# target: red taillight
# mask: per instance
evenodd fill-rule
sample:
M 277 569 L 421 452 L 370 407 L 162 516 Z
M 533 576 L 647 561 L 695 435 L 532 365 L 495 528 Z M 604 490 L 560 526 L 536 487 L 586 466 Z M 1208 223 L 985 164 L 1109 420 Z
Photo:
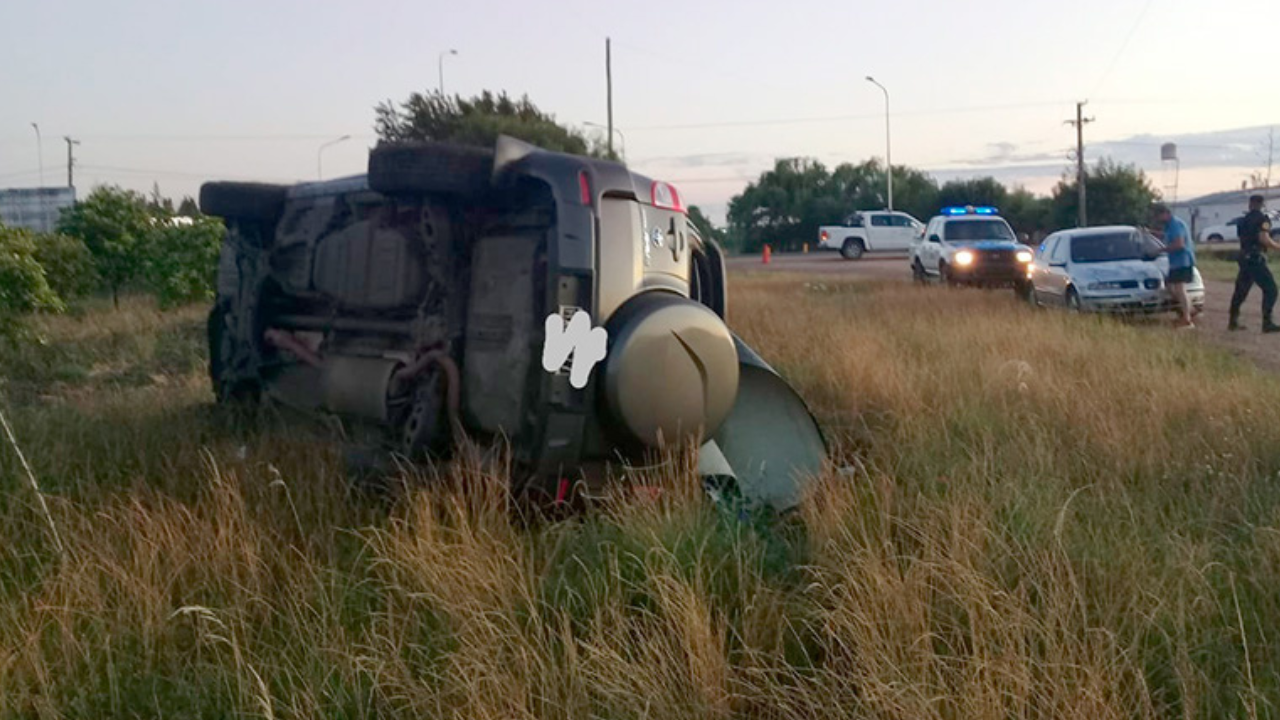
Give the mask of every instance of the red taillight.
M 580 171 L 579 175 L 580 197 L 582 204 L 590 206 L 592 203 L 592 199 L 590 185 L 586 171 Z
M 829 235 L 827 231 L 823 230 L 820 233 L 820 238 L 822 241 L 826 241 L 829 237 Z
M 651 185 L 651 196 L 652 204 L 656 207 L 678 211 L 683 213 L 685 210 L 678 192 L 675 187 L 665 182 L 656 181 Z

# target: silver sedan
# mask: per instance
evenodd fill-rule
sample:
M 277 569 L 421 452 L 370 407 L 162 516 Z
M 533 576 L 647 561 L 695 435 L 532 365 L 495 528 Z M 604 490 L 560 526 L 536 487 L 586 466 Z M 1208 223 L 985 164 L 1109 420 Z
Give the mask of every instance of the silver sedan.
M 1040 246 L 1028 270 L 1027 300 L 1036 305 L 1059 306 L 1080 312 L 1151 313 L 1174 310 L 1174 302 L 1167 287 L 1168 257 L 1160 252 L 1161 242 L 1144 230 L 1133 226 L 1109 226 L 1059 231 L 1049 236 Z M 1204 284 L 1197 268 L 1187 289 L 1193 307 L 1200 309 L 1204 303 Z

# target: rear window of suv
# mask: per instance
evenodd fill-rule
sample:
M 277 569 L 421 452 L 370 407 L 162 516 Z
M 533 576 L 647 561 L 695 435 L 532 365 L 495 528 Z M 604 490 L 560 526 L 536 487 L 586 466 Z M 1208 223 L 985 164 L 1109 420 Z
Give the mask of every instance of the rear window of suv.
M 944 239 L 949 242 L 962 241 L 979 241 L 988 240 L 1011 241 L 1015 239 L 1010 228 L 1003 220 L 991 219 L 967 220 L 947 222 L 944 230 L 945 234 Z

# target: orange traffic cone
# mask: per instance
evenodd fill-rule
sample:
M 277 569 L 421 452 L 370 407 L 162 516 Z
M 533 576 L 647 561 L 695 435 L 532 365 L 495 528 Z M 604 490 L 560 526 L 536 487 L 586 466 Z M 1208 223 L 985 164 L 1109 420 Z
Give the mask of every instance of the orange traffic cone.
M 771 264 L 771 248 L 767 243 L 763 247 L 762 264 Z

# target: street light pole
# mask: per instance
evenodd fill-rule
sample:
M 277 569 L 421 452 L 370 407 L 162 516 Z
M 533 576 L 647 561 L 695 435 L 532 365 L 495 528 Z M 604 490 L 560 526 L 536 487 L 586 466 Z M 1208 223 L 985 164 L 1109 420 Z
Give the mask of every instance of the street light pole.
M 880 88 L 884 94 L 885 104 L 886 146 L 887 203 L 889 212 L 893 210 L 893 175 L 891 155 L 890 114 L 890 101 L 888 89 L 871 76 L 866 76 L 866 80 Z
M 589 121 L 584 121 L 584 126 L 591 127 L 608 131 L 610 130 L 619 136 L 622 155 L 622 160 L 625 165 L 626 159 L 626 147 L 625 136 L 619 128 L 610 128 L 601 124 Z
M 438 59 L 439 89 L 439 95 L 443 98 L 445 91 L 443 69 L 443 64 L 445 57 L 451 55 L 455 57 L 458 53 L 456 49 L 450 49 L 440 53 Z
M 37 139 L 38 162 L 39 170 L 39 184 L 42 188 L 44 185 L 42 149 L 42 142 L 40 129 L 38 123 L 32 121 L 31 125 L 34 129 Z
M 323 180 L 322 169 L 322 153 L 324 149 L 350 139 L 350 134 L 344 135 L 323 144 L 317 149 L 317 174 L 318 180 Z

